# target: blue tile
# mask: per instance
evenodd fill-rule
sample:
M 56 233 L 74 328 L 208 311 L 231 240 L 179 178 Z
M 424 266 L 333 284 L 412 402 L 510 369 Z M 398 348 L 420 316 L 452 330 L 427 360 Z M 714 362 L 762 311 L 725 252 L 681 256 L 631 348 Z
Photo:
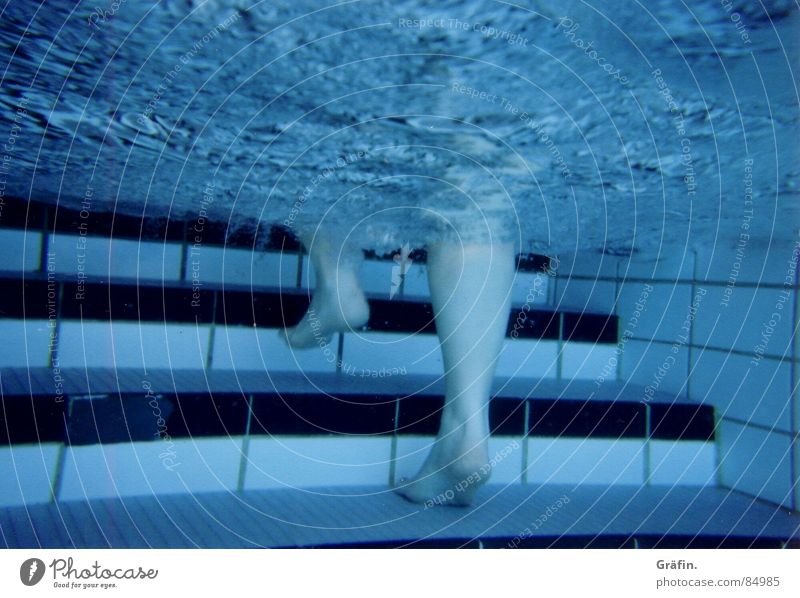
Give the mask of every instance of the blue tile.
M 688 332 L 683 329 L 684 324 L 691 325 L 689 309 L 692 303 L 692 289 L 690 283 L 651 283 L 652 289 L 643 300 L 643 284 L 638 282 L 628 282 L 623 285 L 620 291 L 619 304 L 617 312 L 620 318 L 620 325 L 624 331 L 628 328 L 635 338 L 647 340 L 662 340 L 668 342 L 674 342 L 685 336 L 684 344 L 688 343 Z M 643 306 L 644 310 L 639 316 L 635 312 Z
M 45 367 L 49 366 L 50 344 L 55 330 L 50 321 L 30 318 L 25 320 L 19 319 L 0 319 L 0 338 L 4 339 L 0 350 L 0 367 L 20 367 L 24 368 Z M 54 384 L 53 392 L 57 391 Z
M 592 312 L 611 313 L 615 311 L 616 291 L 616 283 L 612 281 L 559 278 L 556 285 L 554 304 L 557 309 L 581 312 Z
M 677 486 L 712 486 L 716 484 L 716 447 L 714 443 L 699 441 L 651 440 L 649 444 L 650 465 L 649 469 L 650 475 L 648 482 L 654 485 Z
M 42 233 L 32 230 L 0 229 L 0 255 L 4 256 L 0 263 L 0 271 L 17 272 L 28 272 L 38 270 L 41 258 Z
M 53 443 L 48 443 L 44 443 L 27 446 L 0 447 L 0 479 L 4 480 L 0 488 L 0 506 L 23 505 L 50 502 L 52 486 L 55 473 L 58 452 L 60 445 Z
M 791 431 L 791 409 L 790 405 L 792 389 L 790 364 L 764 358 L 754 366 L 750 357 L 718 351 L 695 349 L 692 356 L 693 362 L 690 389 L 692 398 L 715 407 L 719 416 L 732 418 L 786 431 Z
M 792 499 L 792 485 L 791 458 L 792 442 L 788 435 L 763 430 L 723 420 L 721 424 L 720 437 L 720 461 L 723 485 L 745 493 L 787 507 L 791 507 Z
M 641 485 L 644 480 L 644 440 L 638 439 L 620 440 L 612 439 L 542 438 L 530 438 L 528 442 L 528 453 L 527 474 L 529 483 L 538 484 L 597 484 L 620 485 Z
M 313 438 L 252 438 L 249 449 L 245 489 L 338 487 L 347 486 L 379 486 L 382 490 L 388 485 L 391 457 L 391 440 L 387 438 L 349 438 L 345 437 Z
M 790 356 L 794 322 L 792 312 L 794 301 L 794 291 L 786 295 L 782 289 L 768 288 L 734 287 L 726 303 L 726 287 L 708 287 L 708 292 L 698 311 L 693 330 L 693 343 L 700 345 L 723 349 L 733 349 L 749 353 L 758 353 L 771 356 Z

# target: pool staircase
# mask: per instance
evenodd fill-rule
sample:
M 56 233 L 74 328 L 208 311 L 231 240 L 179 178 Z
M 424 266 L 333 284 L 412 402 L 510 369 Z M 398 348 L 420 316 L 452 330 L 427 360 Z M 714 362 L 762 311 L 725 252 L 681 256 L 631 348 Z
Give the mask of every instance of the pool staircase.
M 507 340 L 498 365 L 490 412 L 492 477 L 470 509 L 408 504 L 389 489 L 395 482 L 416 472 L 431 446 L 443 401 L 443 369 L 428 295 L 424 252 L 414 252 L 408 260 L 369 254 L 361 272 L 372 314 L 365 329 L 338 335 L 305 351 L 291 351 L 281 339 L 280 330 L 297 322 L 308 306 L 313 272 L 300 244 L 284 229 L 269 227 L 239 233 L 206 223 L 107 215 L 6 199 L 0 224 L 0 397 L 0 538 L 7 547 L 327 547 L 332 546 L 573 547 L 798 546 L 800 515 L 720 486 L 715 409 L 675 393 L 649 391 L 619 376 L 620 325 L 613 309 L 588 311 L 557 292 L 558 271 L 546 257 L 519 255 Z

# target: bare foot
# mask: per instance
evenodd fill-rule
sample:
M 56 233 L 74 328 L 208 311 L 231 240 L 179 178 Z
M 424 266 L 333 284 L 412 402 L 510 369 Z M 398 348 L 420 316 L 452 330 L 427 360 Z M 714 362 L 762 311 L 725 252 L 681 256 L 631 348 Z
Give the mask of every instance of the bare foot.
M 329 340 L 331 335 L 336 332 L 345 332 L 360 328 L 365 325 L 369 317 L 369 306 L 363 293 L 357 285 L 337 290 L 317 290 L 305 315 L 297 326 L 285 330 L 285 339 L 291 348 L 308 348 Z
M 467 506 L 471 504 L 478 489 L 487 482 L 491 474 L 488 455 L 488 441 L 480 438 L 470 443 L 464 438 L 453 438 L 445 437 L 437 440 L 430 454 L 417 476 L 410 480 L 401 479 L 394 489 L 397 493 L 411 502 L 424 504 L 426 508 L 438 505 Z M 450 436 L 464 436 L 457 431 Z

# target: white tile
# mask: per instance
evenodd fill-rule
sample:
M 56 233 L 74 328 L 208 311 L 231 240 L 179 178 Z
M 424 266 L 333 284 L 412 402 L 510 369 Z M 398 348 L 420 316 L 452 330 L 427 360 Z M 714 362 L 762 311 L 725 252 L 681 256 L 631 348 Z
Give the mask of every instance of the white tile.
M 556 309 L 582 312 L 610 314 L 615 312 L 616 283 L 604 280 L 592 280 L 559 278 L 555 286 L 555 295 L 554 304 Z
M 292 288 L 296 287 L 297 281 L 298 255 L 294 252 L 280 252 L 256 251 L 240 248 L 189 245 L 186 263 L 186 280 L 196 279 L 206 284 L 241 285 L 259 287 L 271 287 Z
M 77 500 L 121 496 L 232 491 L 236 489 L 241 455 L 241 437 L 229 438 L 209 438 L 127 443 L 70 447 L 67 451 L 59 500 Z
M 26 505 L 49 502 L 54 478 L 58 452 L 60 445 L 48 443 L 31 445 L 14 445 L 6 447 L 0 447 L 0 478 L 2 482 L 0 486 L 0 506 Z
M 629 261 L 624 260 L 619 263 L 618 276 L 623 280 L 631 278 L 642 279 L 672 283 L 679 281 L 691 281 L 694 273 L 695 257 L 693 252 L 681 248 L 675 255 L 662 256 L 654 260 L 646 260 L 634 259 Z
M 61 367 L 98 367 L 143 368 L 201 368 L 205 366 L 209 342 L 210 326 L 125 322 L 113 323 L 102 321 L 88 321 L 82 322 L 69 321 L 62 323 L 59 346 Z
M 695 486 L 716 485 L 716 447 L 713 442 L 693 441 L 650 440 L 650 475 L 649 482 L 654 485 L 683 486 Z
M 595 379 L 602 376 L 608 379 L 608 370 L 617 362 L 617 345 L 611 345 L 577 342 L 572 341 L 564 343 L 562 350 L 562 379 Z
M 430 291 L 428 279 L 427 269 L 424 264 L 412 264 L 407 271 L 404 282 L 404 296 L 409 297 L 415 297 L 430 298 Z
M 567 438 L 529 438 L 528 443 L 528 482 L 535 484 L 595 484 L 638 485 L 644 482 L 644 440 L 631 440 Z
M 692 357 L 693 363 L 690 387 L 691 396 L 694 400 L 714 405 L 719 416 L 725 416 L 787 431 L 791 431 L 791 367 L 789 363 L 782 363 L 776 360 L 763 359 L 754 367 L 749 357 L 717 351 L 694 349 Z
M 501 376 L 532 378 L 556 378 L 558 374 L 558 341 L 548 340 L 507 339 L 503 346 L 502 352 L 497 362 L 496 375 Z
M 687 381 L 689 362 L 689 349 L 685 346 L 678 346 L 677 351 L 673 351 L 673 345 L 646 341 L 629 340 L 624 344 L 620 357 L 620 376 L 629 383 L 645 387 L 651 387 L 654 392 L 665 392 L 684 396 L 687 392 Z
M 491 475 L 491 482 L 497 484 L 514 484 L 522 482 L 523 461 L 524 451 L 523 447 L 525 440 L 521 438 L 514 438 L 502 436 L 494 436 L 489 439 L 489 457 L 492 468 Z
M 0 361 L 0 367 L 44 367 L 48 365 L 49 349 L 51 334 L 55 329 L 49 325 L 49 320 L 0 320 Z
M 245 489 L 330 487 L 335 486 L 373 485 L 388 485 L 391 456 L 391 439 L 387 437 L 330 437 L 311 438 L 283 437 L 251 439 L 249 450 Z
M 338 337 L 334 336 L 330 343 L 323 347 L 316 345 L 307 349 L 291 349 L 281 337 L 283 330 L 247 327 L 218 326 L 215 333 L 212 361 L 212 369 L 239 370 L 325 372 L 334 372 L 336 368 Z
M 723 420 L 719 429 L 720 461 L 723 485 L 786 507 L 791 507 L 792 495 L 791 453 L 792 447 L 790 436 L 741 425 Z
M 0 267 L 0 271 L 33 271 L 39 268 L 41 256 L 42 233 L 33 231 L 12 229 L 0 229 Z
M 359 280 L 364 291 L 368 293 L 374 293 L 380 298 L 389 300 L 393 285 L 392 271 L 396 264 L 392 261 L 372 260 L 364 260 L 361 265 L 359 273 Z M 398 280 L 394 296 L 399 298 L 400 289 Z
M 793 291 L 783 302 L 780 289 L 770 288 L 734 287 L 728 303 L 724 305 L 725 287 L 715 287 L 707 286 L 707 294 L 698 310 L 693 332 L 693 342 L 696 344 L 726 349 L 730 348 L 751 353 L 763 344 L 762 352 L 766 355 L 777 356 L 791 356 L 791 342 L 793 329 L 792 308 L 794 301 Z M 761 333 L 765 333 L 769 336 L 765 342 Z
M 790 269 L 790 262 L 794 248 L 794 243 L 772 243 L 768 246 L 751 243 L 744 247 L 744 254 L 737 260 L 736 248 L 718 244 L 698 249 L 697 258 L 697 280 L 719 281 L 726 284 L 732 272 L 739 272 L 734 275 L 737 284 L 768 283 L 782 285 Z
M 397 437 L 397 441 L 395 461 L 395 472 L 393 484 L 397 484 L 401 478 L 410 479 L 417 475 L 420 470 L 432 447 L 435 440 L 435 436 L 402 435 Z
M 437 335 L 430 334 L 380 333 L 374 332 L 345 333 L 343 357 L 343 368 L 353 368 L 357 371 L 366 370 L 374 371 L 389 370 L 397 368 L 410 374 L 440 374 L 444 372 L 442 359 Z
M 55 256 L 55 271 L 63 275 L 77 277 L 79 271 L 91 276 L 163 280 L 179 280 L 182 248 L 180 243 L 161 243 L 157 241 L 143 241 L 93 236 L 59 234 L 50 235 L 48 251 Z
M 650 340 L 662 340 L 668 342 L 674 342 L 683 337 L 688 344 L 688 333 L 684 326 L 691 327 L 690 312 L 693 297 L 690 283 L 648 283 L 649 287 L 645 288 L 641 282 L 628 282 L 621 287 L 617 312 L 620 318 L 620 324 L 622 331 L 629 330 L 635 338 Z
M 560 255 L 552 264 L 556 271 L 558 278 L 567 278 L 575 276 L 594 278 L 607 278 L 612 279 L 616 277 L 619 258 L 594 251 L 583 251 L 576 253 L 567 253 Z
M 521 272 L 517 271 L 515 275 L 512 290 L 512 304 L 516 306 L 521 306 L 525 304 L 532 305 L 548 305 L 550 296 L 550 286 L 555 280 L 555 278 L 542 273 L 532 272 Z

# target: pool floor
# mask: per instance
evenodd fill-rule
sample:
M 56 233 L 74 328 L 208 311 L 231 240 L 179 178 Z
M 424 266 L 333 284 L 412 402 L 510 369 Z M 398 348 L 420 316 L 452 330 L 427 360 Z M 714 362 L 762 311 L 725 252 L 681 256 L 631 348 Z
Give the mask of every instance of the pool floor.
M 222 493 L 162 495 L 54 503 L 0 509 L 0 531 L 4 545 L 10 548 L 109 548 L 157 548 L 342 547 L 573 547 L 795 547 L 800 545 L 800 515 L 725 489 L 705 487 L 518 485 L 511 486 L 491 485 L 481 488 L 475 505 L 469 508 L 426 507 L 409 503 L 384 488 L 368 487 L 306 490 L 288 489 Z

